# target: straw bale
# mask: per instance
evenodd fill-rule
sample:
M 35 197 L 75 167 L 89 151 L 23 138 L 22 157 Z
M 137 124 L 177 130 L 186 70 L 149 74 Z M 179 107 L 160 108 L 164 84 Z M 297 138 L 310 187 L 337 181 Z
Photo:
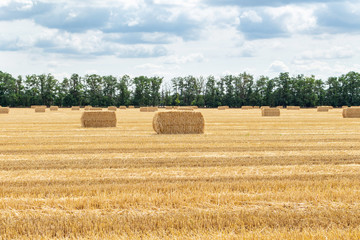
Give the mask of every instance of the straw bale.
M 119 109 L 122 110 L 126 110 L 128 108 L 125 106 L 120 106 Z
M 10 110 L 10 108 L 6 107 L 0 107 L 0 114 L 8 114 Z
M 128 106 L 129 109 L 134 109 L 136 107 L 132 106 Z
M 45 112 L 46 108 L 40 107 L 36 107 L 35 110 L 35 112 Z
M 91 107 L 90 110 L 93 111 L 102 111 L 102 108 L 96 107 Z
M 280 109 L 276 108 L 264 108 L 260 111 L 262 112 L 262 116 L 280 116 Z
M 75 111 L 80 110 L 80 107 L 78 106 L 72 106 L 71 110 Z
M 300 110 L 300 106 L 287 106 L 287 108 L 285 109 L 290 110 Z
M 195 110 L 191 107 L 180 107 L 176 110 L 182 110 L 185 111 L 183 110 L 187 111 L 191 111 Z
M 158 107 L 147 107 L 147 111 L 150 112 L 154 112 L 158 111 Z
M 199 108 L 197 107 L 199 106 L 192 106 L 192 107 L 194 110 Z
M 148 112 L 148 107 L 140 107 L 140 112 Z
M 269 106 L 261 106 L 261 109 L 269 109 L 271 107 Z
M 31 105 L 32 110 L 33 109 L 38 108 L 47 108 L 47 106 L 45 105 Z
M 254 107 L 252 106 L 242 106 L 241 109 L 244 110 L 254 109 Z
M 117 111 L 117 107 L 115 106 L 109 106 L 108 109 L 110 111 Z
M 278 106 L 275 108 L 282 109 L 283 109 L 283 106 Z
M 318 106 L 317 108 L 317 112 L 328 112 L 330 108 L 329 106 Z
M 343 113 L 342 114 L 344 118 L 360 118 L 360 107 L 352 107 L 348 108 L 344 108 L 343 110 Z
M 89 128 L 114 127 L 116 127 L 117 121 L 116 117 L 116 113 L 113 111 L 84 111 L 81 118 L 81 123 L 82 127 Z
M 261 107 L 257 106 L 253 106 L 253 109 L 259 109 Z
M 218 110 L 225 110 L 230 108 L 227 106 L 218 106 Z
M 179 108 L 179 106 L 175 106 L 172 108 L 177 109 Z
M 342 106 L 343 110 L 345 108 L 348 108 L 348 106 Z
M 58 111 L 59 107 L 57 106 L 50 106 L 50 111 Z
M 93 107 L 89 105 L 87 106 L 85 106 L 84 110 L 89 110 Z
M 153 122 L 153 129 L 159 134 L 200 134 L 204 133 L 205 123 L 203 116 L 201 112 L 187 111 L 170 111 L 166 112 L 159 112 L 154 115 Z
M 166 111 L 167 110 L 170 110 L 174 108 L 171 106 L 165 106 Z

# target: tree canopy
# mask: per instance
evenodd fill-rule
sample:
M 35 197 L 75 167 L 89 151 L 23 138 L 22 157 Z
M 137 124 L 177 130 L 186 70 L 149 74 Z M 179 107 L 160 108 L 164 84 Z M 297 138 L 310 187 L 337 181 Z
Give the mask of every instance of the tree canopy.
M 77 105 L 108 106 L 113 105 L 117 106 L 122 105 L 149 106 L 173 105 L 184 106 L 192 105 L 202 107 L 216 107 L 222 105 L 233 107 L 240 107 L 244 105 L 263 106 L 261 105 L 276 106 L 298 105 L 304 107 L 312 107 L 322 105 L 340 106 L 347 105 L 360 105 L 360 73 L 352 72 L 336 77 L 329 77 L 326 81 L 310 76 L 299 75 L 293 76 L 286 72 L 274 78 L 264 76 L 254 79 L 253 75 L 245 72 L 238 75 L 228 75 L 218 78 L 213 76 L 203 77 L 186 76 L 182 77 L 177 77 L 165 82 L 162 77 L 155 77 L 139 76 L 132 78 L 127 75 L 118 77 L 114 76 L 102 76 L 95 74 L 81 76 L 73 73 L 69 78 L 65 78 L 60 81 L 51 74 L 31 75 L 14 77 L 8 73 L 0 71 L 0 106 L 27 107 L 31 105 L 55 105 L 66 107 Z

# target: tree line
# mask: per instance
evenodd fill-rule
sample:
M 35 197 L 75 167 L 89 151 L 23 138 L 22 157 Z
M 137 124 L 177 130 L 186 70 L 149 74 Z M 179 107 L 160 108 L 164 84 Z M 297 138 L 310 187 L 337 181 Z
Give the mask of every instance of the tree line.
M 270 78 L 264 75 L 255 80 L 253 76 L 245 72 L 238 75 L 228 75 L 218 78 L 213 76 L 203 77 L 188 76 L 184 77 L 176 77 L 167 82 L 161 77 L 154 77 L 140 76 L 132 78 L 126 75 L 120 77 L 110 76 L 102 76 L 95 74 L 81 76 L 73 73 L 70 78 L 65 78 L 60 81 L 51 74 L 31 75 L 14 77 L 8 73 L 0 71 L 0 106 L 21 107 L 27 107 L 33 105 L 55 105 L 63 107 L 91 105 L 92 106 L 118 106 L 122 105 L 147 106 L 181 106 L 216 107 L 222 105 L 233 107 L 240 107 L 244 105 L 261 106 L 282 106 L 295 105 L 303 107 L 313 107 L 321 105 L 330 105 L 336 107 L 347 105 L 360 105 L 360 73 L 352 72 L 336 77 L 329 77 L 326 81 L 310 76 L 298 75 L 292 76 L 288 73 L 280 73 L 278 77 Z

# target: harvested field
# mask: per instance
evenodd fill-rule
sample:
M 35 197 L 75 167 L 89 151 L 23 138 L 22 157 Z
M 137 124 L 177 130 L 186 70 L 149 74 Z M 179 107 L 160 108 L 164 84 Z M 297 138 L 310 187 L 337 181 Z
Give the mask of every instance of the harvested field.
M 153 113 L 142 113 L 138 110 L 111 112 L 118 116 L 117 128 L 82 128 L 79 123 L 82 112 L 65 109 L 53 113 L 34 114 L 34 109 L 14 109 L 8 114 L 0 115 L 0 238 L 9 239 L 222 239 L 360 239 L 360 129 L 359 118 L 342 118 L 342 108 L 323 113 L 310 108 L 297 111 L 282 111 L 280 118 L 262 118 L 258 110 L 227 109 L 225 113 L 216 109 L 199 109 L 206 121 L 206 132 L 199 135 L 157 135 L 152 128 Z

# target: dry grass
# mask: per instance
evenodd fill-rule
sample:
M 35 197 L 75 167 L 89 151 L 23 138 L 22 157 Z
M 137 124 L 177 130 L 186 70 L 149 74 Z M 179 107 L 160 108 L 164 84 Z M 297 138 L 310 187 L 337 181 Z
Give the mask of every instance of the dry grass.
M 259 110 L 241 111 L 237 109 L 228 109 L 225 114 L 215 109 L 199 109 L 206 121 L 206 133 L 198 135 L 157 135 L 152 128 L 153 113 L 144 114 L 138 111 L 112 112 L 120 116 L 117 128 L 81 128 L 79 123 L 80 113 L 65 109 L 56 113 L 34 114 L 32 109 L 11 109 L 11 114 L 0 115 L 0 239 L 212 239 L 360 239 L 360 127 L 358 119 L 342 118 L 342 109 L 335 109 L 325 114 L 314 114 L 315 109 L 302 109 L 298 111 L 283 111 L 278 119 L 260 117 Z

